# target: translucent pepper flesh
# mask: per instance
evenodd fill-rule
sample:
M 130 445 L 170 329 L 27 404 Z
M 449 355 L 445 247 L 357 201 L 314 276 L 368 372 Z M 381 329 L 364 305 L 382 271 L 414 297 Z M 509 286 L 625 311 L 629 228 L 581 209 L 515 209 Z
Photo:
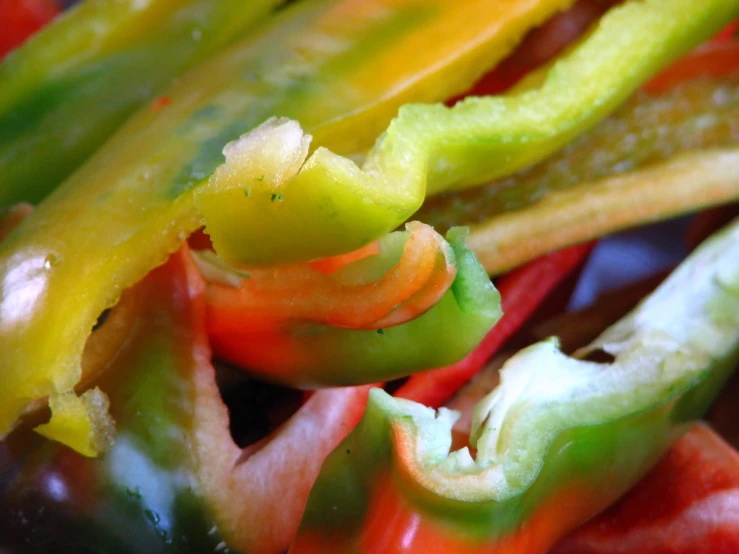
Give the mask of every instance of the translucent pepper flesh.
M 516 0 L 503 6 L 479 0 L 459 2 L 407 0 L 389 0 L 385 3 L 318 0 L 294 4 L 254 34 L 182 76 L 166 94 L 171 103 L 155 113 L 147 107 L 135 115 L 82 167 L 38 207 L 34 214 L 0 248 L 0 375 L 8 393 L 0 407 L 0 437 L 9 431 L 23 407 L 34 399 L 71 390 L 80 377 L 79 362 L 85 340 L 100 313 L 115 302 L 122 292 L 167 258 L 203 221 L 194 204 L 193 189 L 221 164 L 223 146 L 274 114 L 296 118 L 316 136 L 316 141 L 348 154 L 366 148 L 403 102 L 439 100 L 467 89 L 488 67 L 507 53 L 526 30 L 569 3 L 564 0 Z M 275 238 L 256 234 L 244 240 L 254 243 Z M 274 242 L 275 257 L 282 246 Z
M 258 0 L 245 3 L 234 0 L 101 0 L 94 2 L 81 2 L 0 64 L 0 207 L 23 201 L 38 202 L 74 171 L 90 155 L 140 106 L 153 98 L 189 67 L 222 49 L 263 18 L 284 0 Z M 163 109 L 165 102 L 154 102 L 148 109 Z
M 612 363 L 599 363 L 568 357 L 559 351 L 555 339 L 530 346 L 509 359 L 501 371 L 501 384 L 474 408 L 470 441 L 476 452 L 474 459 L 466 447 L 450 453 L 452 427 L 459 414 L 446 410 L 435 411 L 412 402 L 391 398 L 381 390 L 372 390 L 365 416 L 352 434 L 327 458 L 311 496 L 291 553 L 329 552 L 489 552 L 519 554 L 542 554 L 569 531 L 596 514 L 634 485 L 658 460 L 691 421 L 701 416 L 734 368 L 739 356 L 739 219 L 704 243 L 645 301 L 579 353 L 582 357 L 601 349 L 614 357 Z

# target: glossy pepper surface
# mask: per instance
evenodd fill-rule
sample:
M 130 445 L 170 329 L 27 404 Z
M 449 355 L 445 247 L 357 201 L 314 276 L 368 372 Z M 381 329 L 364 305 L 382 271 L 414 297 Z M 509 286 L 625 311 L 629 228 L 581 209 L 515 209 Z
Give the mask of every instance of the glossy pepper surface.
M 23 201 L 38 202 L 74 171 L 88 157 L 140 106 L 153 98 L 189 67 L 222 49 L 265 16 L 283 0 L 258 0 L 245 3 L 235 0 L 101 0 L 93 2 L 80 2 L 0 64 L 0 172 L 2 176 L 0 207 Z M 148 109 L 164 109 L 165 98 L 153 103 Z
M 360 418 L 367 392 L 365 387 L 316 392 L 292 417 L 267 437 L 241 450 L 231 440 L 228 413 L 217 389 L 204 326 L 203 283 L 187 251 L 181 251 L 126 293 L 126 301 L 133 306 L 134 320 L 119 351 L 97 375 L 93 383 L 109 391 L 110 411 L 116 422 L 117 440 L 102 459 L 88 459 L 60 444 L 47 441 L 30 432 L 31 420 L 0 444 L 0 548 L 3 552 L 49 554 L 56 552 L 157 553 L 202 553 L 208 551 L 228 551 L 225 541 L 238 552 L 273 553 L 286 549 L 295 531 L 310 488 L 324 457 Z M 115 316 L 111 315 L 93 335 L 105 332 Z
M 294 386 L 317 387 L 372 383 L 389 380 L 458 361 L 475 347 L 501 316 L 500 296 L 471 251 L 465 245 L 466 229 L 456 228 L 449 231 L 446 240 L 424 224 L 409 223 L 408 231 L 392 233 L 378 242 L 378 253 L 358 260 L 326 275 L 307 265 L 252 271 L 240 276 L 232 270 L 224 273 L 237 279 L 236 287 L 216 281 L 210 283 L 206 292 L 208 307 L 208 331 L 216 354 L 255 375 Z M 219 278 L 212 266 L 203 273 Z
M 350 251 L 393 229 L 419 209 L 426 195 L 484 183 L 543 159 L 606 116 L 658 70 L 714 34 L 739 11 L 739 1 L 714 0 L 698 3 L 687 0 L 649 0 L 642 2 L 628 2 L 607 12 L 586 39 L 547 71 L 542 86 L 509 96 L 467 99 L 450 108 L 440 105 L 405 105 L 359 166 L 324 147 L 308 155 L 309 135 L 304 135 L 294 121 L 273 118 L 226 149 L 226 163 L 196 194 L 197 203 L 206 218 L 206 228 L 218 252 L 230 263 L 294 262 Z M 270 200 L 276 192 L 284 199 L 278 205 Z M 257 241 L 242 241 L 243 236 L 259 237 Z M 253 195 L 239 194 L 245 189 L 253 190 Z
M 691 420 L 701 415 L 734 367 L 739 353 L 739 220 L 707 241 L 662 285 L 636 309 L 580 352 L 581 357 L 602 350 L 615 357 L 611 363 L 596 363 L 562 355 L 554 339 L 528 347 L 507 361 L 501 372 L 501 385 L 475 407 L 470 440 L 476 451 L 474 459 L 467 447 L 450 454 L 451 428 L 457 416 L 446 409 L 434 410 L 372 390 L 365 416 L 353 433 L 330 455 L 313 490 L 292 552 L 468 552 L 542 553 L 567 532 L 603 509 L 636 483 L 654 465 Z
M 502 307 L 504 314 L 498 323 L 485 336 L 468 356 L 454 364 L 411 376 L 393 395 L 435 408 L 442 406 L 465 383 L 481 371 L 504 343 L 514 335 L 545 300 L 575 269 L 583 263 L 593 248 L 593 243 L 571 247 L 539 258 L 526 265 L 511 272 L 500 279 L 497 283 L 503 302 Z
M 384 3 L 324 0 L 295 3 L 250 37 L 188 72 L 166 93 L 171 103 L 154 114 L 148 107 L 139 112 L 80 169 L 39 206 L 37 210 L 0 248 L 0 375 L 9 393 L 0 406 L 0 436 L 5 436 L 24 407 L 34 399 L 71 390 L 79 378 L 79 361 L 86 337 L 101 311 L 114 304 L 120 293 L 166 259 L 203 221 L 194 204 L 193 190 L 221 164 L 223 146 L 274 114 L 297 118 L 316 138 L 316 142 L 349 154 L 365 149 L 403 102 L 440 100 L 467 89 L 484 70 L 501 58 L 528 29 L 569 3 L 563 0 L 517 0 L 504 5 L 474 0 L 462 2 L 394 0 Z M 277 261 L 284 246 L 273 237 L 260 234 L 242 238 L 253 244 L 267 240 Z M 309 233 L 310 226 L 300 225 L 301 233 Z M 363 237 L 369 243 L 380 235 Z M 276 194 L 274 206 L 282 205 Z
M 708 554 L 736 552 L 739 547 L 739 525 L 736 508 L 739 498 L 739 453 L 706 425 L 696 424 L 672 446 L 668 453 L 648 475 L 616 504 L 562 541 L 552 550 L 551 554 Z

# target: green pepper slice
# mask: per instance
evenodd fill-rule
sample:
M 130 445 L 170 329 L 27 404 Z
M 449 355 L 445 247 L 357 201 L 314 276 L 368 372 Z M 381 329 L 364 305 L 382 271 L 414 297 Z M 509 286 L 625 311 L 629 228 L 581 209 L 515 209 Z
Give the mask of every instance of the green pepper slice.
M 364 384 L 389 380 L 457 362 L 475 347 L 501 316 L 500 296 L 474 255 L 465 244 L 467 229 L 454 227 L 447 234 L 447 242 L 427 226 L 411 222 L 409 231 L 392 233 L 380 241 L 378 254 L 361 259 L 334 272 L 329 279 L 321 274 L 319 283 L 330 282 L 330 286 L 313 287 L 317 272 L 298 267 L 253 271 L 241 279 L 240 289 L 212 283 L 207 292 L 209 336 L 216 354 L 261 378 L 303 388 Z M 225 274 L 240 279 L 231 271 Z
M 122 290 L 134 284 L 177 249 L 189 233 L 203 225 L 193 199 L 193 189 L 221 164 L 223 146 L 274 114 L 296 118 L 315 134 L 319 143 L 350 153 L 365 149 L 403 103 L 413 100 L 436 101 L 465 90 L 490 66 L 507 53 L 528 29 L 568 4 L 570 0 L 516 0 L 504 6 L 484 0 L 458 2 L 417 0 L 389 0 L 381 6 L 371 0 L 313 0 L 294 4 L 273 18 L 269 25 L 183 75 L 167 94 L 172 103 L 155 114 L 148 107 L 139 112 L 56 191 L 0 246 L 0 374 L 6 393 L 0 406 L 0 438 L 8 432 L 25 406 L 34 399 L 70 391 L 80 378 L 79 361 L 86 339 L 100 312 L 114 304 Z M 254 243 L 265 240 L 263 234 L 247 238 Z
M 739 356 L 739 219 L 704 243 L 645 301 L 578 354 L 582 357 L 601 350 L 613 356 L 612 363 L 599 363 L 565 356 L 554 338 L 529 347 L 510 358 L 501 371 L 501 384 L 475 407 L 470 440 L 476 451 L 474 458 L 467 447 L 450 453 L 451 429 L 458 414 L 442 408 L 439 412 L 409 401 L 392 398 L 380 390 L 373 390 L 362 422 L 328 458 L 315 485 L 291 553 L 328 552 L 459 552 L 544 553 L 563 535 L 600 511 L 634 485 L 655 463 L 692 420 L 700 417 L 733 369 Z

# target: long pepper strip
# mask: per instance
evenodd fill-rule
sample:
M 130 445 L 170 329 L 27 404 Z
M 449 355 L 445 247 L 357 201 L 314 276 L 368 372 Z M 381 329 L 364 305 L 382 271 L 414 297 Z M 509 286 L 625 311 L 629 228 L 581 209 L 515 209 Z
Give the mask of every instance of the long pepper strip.
M 599 363 L 568 357 L 559 350 L 555 339 L 535 344 L 510 357 L 501 371 L 501 384 L 475 407 L 470 436 L 475 458 L 466 447 L 450 453 L 452 427 L 459 414 L 442 408 L 439 412 L 409 401 L 392 398 L 380 389 L 372 389 L 363 421 L 327 459 L 312 492 L 291 554 L 344 552 L 403 553 L 438 551 L 449 553 L 543 554 L 562 536 L 612 503 L 648 472 L 691 421 L 704 412 L 739 360 L 739 219 L 699 247 L 650 297 L 581 352 L 582 357 L 602 349 L 614 357 L 612 363 Z
M 465 245 L 466 230 L 458 228 L 450 230 L 445 241 L 427 226 L 411 223 L 407 233 L 393 233 L 380 241 L 380 253 L 349 264 L 328 277 L 304 266 L 255 271 L 239 282 L 236 288 L 214 283 L 208 287 L 208 331 L 215 351 L 219 356 L 264 379 L 306 388 L 369 383 L 388 380 L 458 361 L 471 351 L 500 318 L 500 296 L 473 254 Z M 284 290 L 282 301 L 276 302 L 270 297 L 288 282 L 293 290 Z M 266 309 L 274 305 L 274 314 Z
M 285 0 L 251 0 L 245 3 L 240 0 L 100 0 L 93 2 L 81 2 L 7 58 L 0 66 L 0 207 L 23 201 L 36 203 L 41 200 L 87 159 L 139 107 L 153 98 L 188 68 L 224 48 L 251 28 Z M 165 104 L 155 102 L 147 109 L 163 109 Z
M 554 289 L 585 259 L 592 249 L 592 244 L 575 246 L 544 256 L 502 277 L 496 284 L 502 300 L 503 315 L 499 322 L 487 334 L 475 349 L 461 361 L 451 366 L 436 369 L 412 376 L 395 392 L 394 397 L 411 400 L 435 408 L 440 407 L 466 382 L 481 370 L 503 344 L 526 322 L 529 317 Z
M 569 189 L 549 194 L 537 203 L 517 211 L 501 214 L 481 224 L 472 226 L 468 242 L 489 274 L 501 273 L 547 252 L 573 244 L 593 239 L 609 233 L 739 199 L 739 174 L 736 170 L 739 159 L 739 146 L 723 149 L 704 150 L 684 153 L 661 163 L 630 173 L 576 186 Z
M 464 91 L 488 68 L 507 53 L 527 30 L 569 4 L 568 0 L 512 0 L 508 2 L 427 0 L 387 0 L 381 5 L 372 0 L 314 0 L 292 4 L 258 32 L 183 75 L 166 94 L 171 103 L 155 112 L 147 107 L 136 115 L 40 206 L 0 247 L 0 374 L 6 394 L 0 405 L 0 438 L 9 431 L 26 404 L 38 398 L 71 390 L 80 377 L 79 364 L 85 341 L 100 313 L 115 303 L 120 294 L 167 258 L 203 221 L 194 204 L 193 190 L 221 164 L 223 146 L 276 113 L 298 119 L 317 136 L 317 142 L 351 153 L 365 149 L 403 103 L 410 101 L 436 101 Z M 238 237 L 250 245 L 263 241 L 281 257 L 278 238 L 259 234 Z M 310 235 L 313 229 L 293 221 L 302 237 Z M 277 193 L 268 200 L 275 207 L 283 204 Z M 258 193 L 261 174 L 254 177 L 255 197 Z M 237 194 L 244 199 L 251 183 Z
M 626 3 L 609 11 L 581 44 L 551 67 L 541 88 L 510 96 L 467 99 L 450 108 L 443 105 L 405 105 L 360 166 L 322 146 L 308 157 L 311 136 L 305 135 L 295 121 L 272 119 L 226 148 L 226 164 L 196 193 L 198 206 L 206 218 L 206 229 L 220 255 L 231 264 L 284 263 L 303 261 L 354 250 L 397 227 L 420 207 L 426 195 L 479 184 L 511 173 L 548 156 L 606 116 L 656 72 L 715 33 L 739 12 L 739 0 L 649 0 Z M 279 204 L 271 200 L 279 194 Z
M 452 226 L 481 223 L 503 213 L 527 207 L 553 192 L 564 190 L 576 185 L 642 169 L 689 150 L 726 147 L 739 142 L 739 43 L 732 43 L 734 74 L 723 79 L 709 78 L 685 82 L 655 96 L 641 91 L 610 117 L 544 161 L 503 179 L 472 189 L 444 194 L 429 199 L 414 217 L 433 226 L 440 232 Z M 693 63 L 686 59 L 680 61 L 665 72 L 663 77 L 673 83 L 679 78 L 689 78 L 688 68 Z M 725 62 L 712 57 L 709 67 L 717 67 Z

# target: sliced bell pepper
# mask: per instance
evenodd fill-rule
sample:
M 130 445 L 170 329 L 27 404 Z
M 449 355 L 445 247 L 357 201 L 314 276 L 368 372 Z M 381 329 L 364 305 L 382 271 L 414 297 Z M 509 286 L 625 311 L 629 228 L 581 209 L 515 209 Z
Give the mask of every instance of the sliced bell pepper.
M 546 298 L 589 254 L 593 245 L 587 244 L 572 247 L 544 256 L 502 277 L 498 283 L 498 289 L 502 299 L 503 317 L 486 335 L 470 354 L 460 361 L 450 366 L 436 369 L 412 376 L 395 392 L 394 397 L 411 400 L 435 408 L 442 406 L 457 390 L 461 386 L 480 371 L 496 352 L 527 320 Z
M 644 168 L 665 161 L 678 154 L 689 150 L 726 147 L 735 144 L 739 139 L 739 43 L 731 42 L 734 64 L 727 64 L 723 54 L 712 57 L 708 67 L 733 67 L 733 74 L 721 78 L 707 78 L 684 82 L 678 87 L 668 88 L 657 96 L 639 92 L 630 101 L 611 116 L 548 159 L 507 178 L 495 181 L 478 188 L 441 195 L 428 199 L 421 210 L 414 216 L 442 231 L 451 226 L 485 222 L 498 215 L 530 206 L 552 192 L 566 190 L 573 186 Z M 693 57 L 689 56 L 674 65 L 659 77 L 676 84 L 679 78 L 689 78 Z
M 59 6 L 52 0 L 0 0 L 0 61 L 9 52 L 21 44 L 55 17 L 60 11 Z
M 479 80 L 471 90 L 464 94 L 448 100 L 446 105 L 453 105 L 467 96 L 481 96 L 504 93 L 509 90 L 528 73 L 537 69 L 561 53 L 576 40 L 582 36 L 592 24 L 610 8 L 621 0 L 577 0 L 571 8 L 554 16 L 541 26 L 531 31 L 511 55 Z
M 207 290 L 208 330 L 215 352 L 221 357 L 260 377 L 294 386 L 313 387 L 366 383 L 388 380 L 459 360 L 474 348 L 500 317 L 500 296 L 472 253 L 464 244 L 466 230 L 459 228 L 449 230 L 446 241 L 428 226 L 411 222 L 407 232 L 392 233 L 379 242 L 379 253 L 348 264 L 327 276 L 308 265 L 252 271 L 245 275 L 201 264 L 205 276 L 224 281 L 230 277 L 236 279 L 235 287 L 212 281 Z
M 216 333 L 239 333 L 246 337 L 251 333 L 265 331 L 275 332 L 301 322 L 308 322 L 346 329 L 377 329 L 394 326 L 413 320 L 433 307 L 450 288 L 457 273 L 457 260 L 451 245 L 429 226 L 415 222 L 407 225 L 407 232 L 392 233 L 380 241 L 378 254 L 347 265 L 327 275 L 309 265 L 281 266 L 273 269 L 255 270 L 245 273 L 224 271 L 213 275 L 214 281 L 208 291 L 209 329 Z M 201 267 L 206 278 L 218 269 L 216 255 L 203 254 Z M 237 277 L 236 287 L 218 283 L 218 277 Z
M 739 147 L 732 146 L 722 149 L 707 149 L 682 153 L 664 162 L 626 174 L 579 184 L 568 189 L 548 194 L 540 201 L 522 209 L 493 217 L 483 223 L 471 226 L 469 245 L 475 251 L 486 270 L 491 274 L 499 273 L 519 265 L 544 253 L 644 223 L 677 216 L 702 208 L 739 200 L 739 174 L 735 171 L 739 160 Z
M 543 553 L 565 534 L 606 507 L 642 478 L 693 420 L 702 414 L 739 359 L 739 220 L 701 245 L 649 298 L 580 353 L 581 357 L 602 350 L 613 356 L 612 363 L 600 363 L 569 357 L 560 352 L 554 339 L 530 346 L 509 359 L 501 371 L 501 385 L 476 406 L 470 438 L 475 454 L 465 447 L 450 454 L 451 428 L 459 415 L 443 408 L 438 412 L 403 399 L 393 399 L 379 389 L 371 390 L 366 415 L 354 431 L 329 456 L 314 487 L 290 553 L 383 552 Z
M 0 438 L 11 429 L 19 413 L 34 399 L 70 390 L 79 379 L 79 359 L 89 332 L 101 311 L 114 304 L 120 293 L 165 260 L 203 221 L 194 204 L 193 190 L 220 165 L 222 146 L 276 113 L 296 118 L 315 135 L 318 143 L 348 154 L 365 149 L 402 104 L 409 101 L 436 101 L 464 91 L 489 67 L 506 54 L 527 30 L 569 4 L 568 0 L 515 0 L 502 5 L 482 0 L 451 1 L 391 0 L 381 5 L 369 0 L 319 0 L 292 4 L 257 33 L 185 74 L 165 93 L 170 103 L 158 111 L 142 109 L 0 246 L 0 374 L 7 394 L 0 405 Z M 254 244 L 267 239 L 276 260 L 281 254 L 277 236 L 255 235 L 239 239 Z M 301 224 L 299 235 L 311 235 L 311 227 Z M 362 245 L 380 237 L 365 236 Z M 284 205 L 275 194 L 274 206 Z
M 310 139 L 295 121 L 273 118 L 225 148 L 226 161 L 207 183 L 195 191 L 197 204 L 206 219 L 206 229 L 220 255 L 231 264 L 290 263 L 352 251 L 395 228 L 419 209 L 426 195 L 466 187 L 509 174 L 551 154 L 611 112 L 655 72 L 721 29 L 739 10 L 739 0 L 648 0 L 623 4 L 609 11 L 584 41 L 551 67 L 542 86 L 516 95 L 487 98 L 468 98 L 450 108 L 443 105 L 405 105 L 366 157 L 362 167 L 322 146 L 308 157 Z M 271 199 L 276 195 L 283 200 L 277 204 Z
M 661 94 L 689 80 L 704 77 L 710 77 L 715 78 L 735 74 L 739 71 L 739 40 L 729 38 L 724 40 L 706 43 L 644 85 L 645 91 L 651 94 Z
M 222 49 L 285 0 L 254 0 L 245 4 L 238 0 L 102 0 L 94 2 L 81 2 L 0 64 L 0 172 L 2 179 L 0 190 L 0 208 L 23 201 L 36 203 L 42 199 L 78 167 L 140 106 L 153 98 L 189 67 Z
M 614 506 L 557 544 L 550 554 L 707 554 L 739 552 L 739 519 L 737 509 L 739 502 L 739 453 L 727 444 L 707 426 L 697 424 L 675 443 L 665 457 L 642 481 Z
M 240 450 L 230 437 L 228 413 L 217 389 L 204 327 L 203 283 L 186 251 L 178 253 L 129 292 L 137 297 L 136 322 L 126 335 L 125 345 L 94 382 L 108 391 L 117 429 L 116 442 L 102 459 L 88 459 L 59 444 L 49 442 L 29 432 L 29 424 L 15 430 L 0 447 L 0 550 L 7 553 L 96 552 L 141 554 L 176 553 L 180 554 L 225 551 L 226 543 L 238 552 L 273 553 L 286 549 L 295 532 L 311 485 L 325 456 L 361 418 L 368 386 L 317 392 L 287 422 L 261 441 Z M 80 433 L 68 443 L 87 439 L 87 433 Z

